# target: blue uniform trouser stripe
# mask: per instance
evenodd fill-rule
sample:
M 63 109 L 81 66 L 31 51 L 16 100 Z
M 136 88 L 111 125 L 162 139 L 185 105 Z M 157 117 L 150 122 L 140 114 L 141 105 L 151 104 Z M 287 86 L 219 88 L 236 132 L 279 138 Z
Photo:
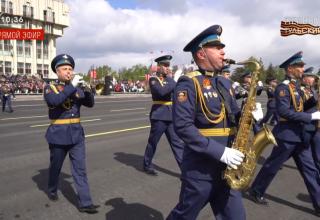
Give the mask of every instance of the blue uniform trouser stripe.
M 50 150 L 50 157 L 49 178 L 48 189 L 50 193 L 56 193 L 58 187 L 59 175 L 65 158 L 68 152 L 71 163 L 71 171 L 74 181 L 76 190 L 78 195 L 79 203 L 79 207 L 88 206 L 92 204 L 86 171 L 85 154 L 85 145 L 83 141 L 73 145 L 59 145 L 49 144 Z
M 312 158 L 312 154 L 310 146 L 306 147 L 305 148 L 304 143 L 298 142 L 285 142 L 279 139 L 276 139 L 278 146 L 273 148 L 270 156 L 268 157 L 253 183 L 251 187 L 254 191 L 262 196 L 264 195 L 268 187 L 284 162 L 288 160 L 292 156 L 295 162 L 300 173 L 303 178 L 312 201 L 315 208 L 320 208 L 320 186 L 319 188 L 320 178 L 319 173 Z
M 179 167 L 181 167 L 184 145 L 183 141 L 179 139 L 174 130 L 173 125 L 171 121 L 151 120 L 151 127 L 147 145 L 145 150 L 144 159 L 144 167 L 149 168 L 153 167 L 152 166 L 152 160 L 156 151 L 157 145 L 164 132 L 166 136 L 175 158 L 177 162 Z
M 212 181 L 200 180 L 188 178 L 183 178 L 182 181 L 181 190 L 179 200 L 179 202 L 169 215 L 166 220 L 196 220 L 198 215 L 202 208 L 206 206 L 209 202 L 216 219 L 221 220 L 242 220 L 246 219 L 245 212 L 242 201 L 242 197 L 241 192 L 230 189 L 227 185 L 224 180 Z

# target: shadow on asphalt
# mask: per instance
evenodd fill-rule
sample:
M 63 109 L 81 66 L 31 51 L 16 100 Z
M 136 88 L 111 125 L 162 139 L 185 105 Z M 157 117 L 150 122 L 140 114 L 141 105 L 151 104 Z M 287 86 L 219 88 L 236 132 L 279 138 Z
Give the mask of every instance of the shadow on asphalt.
M 305 202 L 312 203 L 311 199 L 309 195 L 310 194 L 306 194 L 300 193 L 295 197 L 301 201 Z
M 145 205 L 138 203 L 126 203 L 123 198 L 114 198 L 105 202 L 106 207 L 107 206 L 111 206 L 113 209 L 107 213 L 106 214 L 106 220 L 162 220 L 164 219 L 163 215 L 159 211 Z
M 287 206 L 300 211 L 308 213 L 314 215 L 314 210 L 306 207 L 301 206 L 285 200 L 278 197 L 273 196 L 269 194 L 265 194 L 265 198 L 268 200 Z M 247 193 L 243 193 L 243 198 L 244 198 L 253 202 Z M 259 205 L 257 204 L 259 206 L 268 208 L 267 207 L 269 206 Z
M 145 172 L 143 170 L 143 156 L 139 155 L 121 152 L 117 152 L 113 154 L 115 155 L 114 159 L 128 166 L 130 166 L 141 172 Z M 154 164 L 153 165 L 156 170 L 171 176 L 175 177 L 180 178 L 180 174 Z
M 72 176 L 68 174 L 62 172 L 60 173 L 59 184 L 59 188 L 63 196 L 72 204 L 77 208 L 78 204 L 77 196 L 72 186 L 72 184 L 70 180 L 69 180 Z M 48 173 L 48 169 L 42 169 L 37 171 L 40 172 L 31 178 L 36 183 L 39 190 L 44 192 L 47 196 Z

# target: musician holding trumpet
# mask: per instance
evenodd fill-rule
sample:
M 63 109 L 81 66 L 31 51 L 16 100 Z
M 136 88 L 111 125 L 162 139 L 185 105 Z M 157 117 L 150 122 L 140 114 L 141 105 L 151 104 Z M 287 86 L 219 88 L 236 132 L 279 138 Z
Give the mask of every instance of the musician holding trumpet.
M 90 90 L 81 88 L 80 85 L 84 83 L 82 77 L 73 73 L 73 69 L 75 65 L 73 58 L 65 53 L 57 56 L 52 60 L 51 65 L 52 70 L 57 74 L 59 83 L 46 85 L 44 89 L 44 97 L 49 109 L 49 118 L 51 121 L 46 133 L 46 139 L 49 145 L 50 153 L 50 160 L 48 186 L 48 196 L 51 201 L 58 201 L 58 193 L 57 195 L 59 175 L 65 158 L 68 152 L 71 163 L 71 169 L 79 201 L 79 211 L 92 214 L 98 212 L 97 209 L 99 206 L 93 204 L 91 197 L 86 173 L 84 131 L 80 123 L 80 107 L 83 105 L 87 107 L 94 107 L 94 98 Z

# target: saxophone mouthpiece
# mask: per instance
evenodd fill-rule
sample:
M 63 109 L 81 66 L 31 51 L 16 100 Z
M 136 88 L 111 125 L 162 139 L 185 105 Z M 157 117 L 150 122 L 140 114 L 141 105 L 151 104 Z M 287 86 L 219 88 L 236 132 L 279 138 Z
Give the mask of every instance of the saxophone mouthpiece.
M 227 64 L 236 64 L 236 61 L 232 59 L 224 59 L 224 62 Z

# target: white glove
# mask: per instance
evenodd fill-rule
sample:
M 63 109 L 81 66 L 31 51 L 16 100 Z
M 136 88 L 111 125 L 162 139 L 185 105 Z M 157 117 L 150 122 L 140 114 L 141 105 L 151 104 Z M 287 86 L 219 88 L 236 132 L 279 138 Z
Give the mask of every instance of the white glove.
M 258 121 L 262 119 L 263 117 L 263 113 L 261 105 L 261 103 L 257 102 L 256 105 L 256 107 L 254 111 L 252 111 L 252 115 L 255 120 Z
M 225 147 L 224 153 L 220 159 L 220 161 L 226 164 L 230 167 L 234 169 L 237 169 L 237 166 L 241 164 L 244 158 L 244 154 L 241 152 L 235 149 L 231 148 Z
M 174 80 L 176 83 L 182 74 L 183 73 L 182 69 L 178 69 L 175 73 L 174 76 Z
M 258 81 L 258 83 L 257 83 L 259 87 L 263 87 L 263 85 L 262 81 Z
M 240 83 L 238 82 L 234 82 L 232 85 L 233 89 L 237 88 L 239 85 L 240 87 Z
M 317 111 L 313 113 L 311 115 L 311 120 L 320 120 L 320 111 Z
M 83 82 L 83 77 L 79 75 L 75 75 L 71 82 L 71 84 L 75 87 L 79 85 L 79 82 L 80 84 L 82 80 Z

